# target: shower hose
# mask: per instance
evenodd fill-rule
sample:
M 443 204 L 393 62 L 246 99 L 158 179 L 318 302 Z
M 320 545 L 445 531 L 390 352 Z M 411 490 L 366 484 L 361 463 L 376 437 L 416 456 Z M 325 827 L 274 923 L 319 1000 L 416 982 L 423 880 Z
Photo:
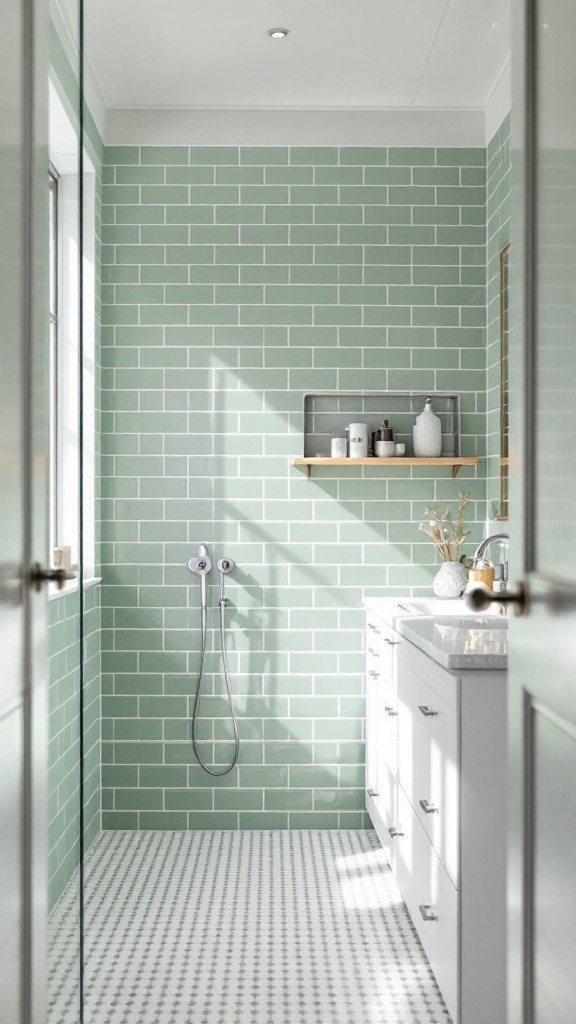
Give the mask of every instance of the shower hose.
M 225 606 L 226 602 L 222 592 L 219 602 L 219 626 L 225 685 L 227 693 L 227 698 L 233 723 L 235 748 L 233 759 L 230 765 L 221 771 L 216 771 L 205 763 L 199 750 L 197 732 L 206 649 L 207 619 L 207 609 L 205 601 L 202 602 L 201 613 L 201 654 L 199 672 L 192 719 L 192 741 L 193 749 L 199 763 L 205 772 L 214 777 L 227 775 L 234 768 L 238 761 L 240 748 L 240 741 L 238 723 L 232 697 L 226 647 Z

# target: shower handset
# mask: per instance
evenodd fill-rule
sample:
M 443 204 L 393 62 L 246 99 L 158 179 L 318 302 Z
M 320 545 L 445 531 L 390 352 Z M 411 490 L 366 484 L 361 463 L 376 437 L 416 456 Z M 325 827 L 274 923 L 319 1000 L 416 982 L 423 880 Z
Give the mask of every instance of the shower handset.
M 237 717 L 232 697 L 225 638 L 226 629 L 225 616 L 226 599 L 225 592 L 225 578 L 235 567 L 235 561 L 224 556 L 217 561 L 220 585 L 219 614 L 220 640 L 225 687 L 232 720 L 234 736 L 234 754 L 230 765 L 222 771 L 216 771 L 205 763 L 199 749 L 197 731 L 206 652 L 207 632 L 207 612 L 208 604 L 207 577 L 212 568 L 206 545 L 201 542 L 197 555 L 191 558 L 187 564 L 189 570 L 200 578 L 201 586 L 201 641 L 200 664 L 192 717 L 192 745 L 200 766 L 211 776 L 222 776 L 228 774 L 238 762 L 240 750 L 240 738 Z
M 235 563 L 233 559 L 225 557 L 221 557 L 217 563 L 217 568 L 219 572 L 220 593 L 219 600 L 222 605 L 226 600 L 225 589 L 225 579 L 226 575 L 233 571 L 235 567 Z
M 200 577 L 201 583 L 201 608 L 204 610 L 207 606 L 207 577 L 212 568 L 212 564 L 208 554 L 206 544 L 200 543 L 198 555 L 190 559 L 187 564 L 190 571 Z

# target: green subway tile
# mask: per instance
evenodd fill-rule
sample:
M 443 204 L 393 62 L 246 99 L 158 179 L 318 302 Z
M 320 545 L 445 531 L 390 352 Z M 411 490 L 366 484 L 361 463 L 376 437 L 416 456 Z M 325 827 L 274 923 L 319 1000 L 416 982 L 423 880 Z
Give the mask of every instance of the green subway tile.
M 239 813 L 239 826 L 241 829 L 270 830 L 284 830 L 288 828 L 288 815 L 279 811 L 266 811 L 262 812 L 252 811 L 247 811 Z
M 289 228 L 287 225 L 243 225 L 240 230 L 240 240 L 242 244 L 282 244 L 288 242 Z
M 210 264 L 214 262 L 214 245 L 189 245 L 187 246 L 167 246 L 166 251 L 166 262 L 169 264 Z
M 288 159 L 289 151 L 287 147 L 261 147 L 251 146 L 251 147 L 240 147 L 240 163 L 252 165 L 269 165 L 288 164 Z
M 364 168 L 364 182 L 367 186 L 374 185 L 400 185 L 412 183 L 412 171 L 411 167 L 405 166 L 386 166 L 382 167 L 374 166 Z
M 388 200 L 391 205 L 430 205 L 436 203 L 436 189 L 432 187 L 415 185 L 413 186 L 390 186 L 388 192 Z
M 110 225 L 102 227 L 101 238 L 103 243 L 112 245 L 117 244 L 140 242 L 140 230 L 137 226 L 125 225 Z
M 234 265 L 246 263 L 258 264 L 264 262 L 264 250 L 263 246 L 257 245 L 238 245 L 234 246 L 216 245 L 215 250 L 215 262 L 219 264 L 230 264 Z
M 250 788 L 254 787 L 258 788 L 262 788 L 266 786 L 285 787 L 288 785 L 288 768 L 284 766 L 279 767 L 275 766 L 256 767 L 242 766 L 240 768 L 239 781 L 241 786 Z
M 324 245 L 317 245 L 315 249 L 315 262 L 320 264 L 323 263 L 348 264 L 359 264 L 363 262 L 363 250 L 361 246 L 349 245 L 336 245 L 332 246 Z
M 235 165 L 239 163 L 239 148 L 230 146 L 191 146 L 189 153 L 189 164 L 194 165 L 202 164 L 209 165 Z
M 260 205 L 279 204 L 283 204 L 288 202 L 290 197 L 288 186 L 276 185 L 246 185 L 241 187 L 240 192 L 240 202 L 243 204 L 256 204 Z
M 364 807 L 365 795 L 363 789 L 335 789 L 316 789 L 314 792 L 314 809 L 322 811 L 339 810 L 358 810 Z
M 140 161 L 142 164 L 173 165 L 188 164 L 188 147 L 168 146 L 164 147 L 160 146 L 142 146 L 140 152 Z
M 339 815 L 336 813 L 325 813 L 313 811 L 315 812 L 291 812 L 289 816 L 290 826 L 291 829 L 327 829 L 331 830 L 338 829 L 339 825 Z
M 313 223 L 314 219 L 314 208 L 310 205 L 297 205 L 288 204 L 268 206 L 265 209 L 265 222 L 268 224 L 302 224 Z
M 287 742 L 269 742 L 265 743 L 265 757 L 266 763 L 273 765 L 279 764 L 283 765 L 300 764 L 307 764 L 312 762 L 312 752 L 310 744 L 302 743 Z
M 288 283 L 291 275 L 291 268 L 287 265 L 268 266 L 254 265 L 242 265 L 240 272 L 240 277 L 243 284 L 275 284 Z
M 359 205 L 354 206 L 330 205 L 324 205 L 315 208 L 315 223 L 323 225 L 362 224 L 364 217 L 364 208 Z
M 262 811 L 264 807 L 263 791 L 252 789 L 219 789 L 214 791 L 214 811 Z
M 163 791 L 156 789 L 151 790 L 139 788 L 123 789 L 115 789 L 114 804 L 115 809 L 119 811 L 127 811 L 140 810 L 151 811 L 163 809 Z
M 102 188 L 102 202 L 105 204 L 140 204 L 140 187 L 135 185 L 130 186 L 124 185 L 104 185 Z
M 113 744 L 113 749 L 114 763 L 119 764 L 160 764 L 163 760 L 163 747 L 161 743 L 140 742 L 128 743 L 117 742 Z
M 139 826 L 138 823 L 138 812 L 118 812 L 109 810 L 102 813 L 102 827 L 105 831 L 110 829 L 121 830 L 137 830 Z
M 215 220 L 214 207 L 211 205 L 203 205 L 193 204 L 179 205 L 176 204 L 165 207 L 165 219 L 168 224 L 181 225 L 190 225 L 190 233 L 195 232 L 199 226 L 213 225 Z M 196 238 L 192 240 L 200 240 Z
M 238 814 L 234 812 L 227 812 L 193 811 L 188 813 L 188 825 L 189 829 L 194 830 L 198 829 L 205 830 L 236 830 L 238 827 Z
M 240 324 L 252 324 L 256 325 L 265 324 L 285 324 L 289 325 L 308 324 L 312 322 L 312 312 L 310 307 L 304 306 L 245 306 L 239 308 Z
M 265 178 L 266 184 L 275 185 L 312 184 L 314 181 L 315 169 L 311 166 L 269 166 L 265 168 Z
M 188 816 L 186 812 L 182 811 L 141 811 L 139 814 L 139 828 L 143 830 L 150 829 L 173 830 L 187 830 L 188 826 Z
M 313 804 L 312 790 L 265 789 L 264 798 L 264 807 L 266 811 L 312 810 Z
M 237 284 L 239 280 L 239 270 L 237 266 L 225 265 L 214 265 L 190 264 L 187 276 L 192 284 Z
M 386 165 L 388 162 L 388 149 L 384 147 L 341 147 L 339 151 L 339 161 L 341 165 L 356 164 L 367 166 L 374 165 Z
M 122 185 L 125 184 L 164 184 L 164 168 L 159 166 L 157 167 L 135 166 L 119 166 L 116 170 L 116 184 Z
M 219 166 L 215 168 L 215 180 L 216 184 L 229 185 L 243 185 L 250 184 L 254 185 L 263 184 L 264 180 L 264 168 L 257 166 Z M 208 168 L 198 168 L 198 170 L 212 170 Z
M 433 165 L 436 161 L 436 152 L 434 148 L 418 147 L 395 147 L 388 150 L 388 162 L 392 165 L 407 165 L 416 166 Z
M 167 789 L 165 796 L 165 807 L 167 811 L 211 811 L 213 807 L 213 791 L 210 789 Z
M 133 766 L 102 765 L 102 785 L 105 787 L 110 787 L 114 788 L 119 787 L 138 787 L 138 766 Z
M 314 247 L 311 245 L 267 245 L 265 249 L 265 259 L 266 263 L 279 264 L 304 264 L 313 263 L 314 259 Z
M 188 231 L 187 227 L 179 225 L 154 225 L 144 226 L 140 229 L 141 243 L 161 244 L 176 243 L 183 244 L 187 244 L 188 240 Z
M 115 219 L 117 224 L 163 224 L 165 220 L 165 208 L 162 206 L 151 206 L 143 207 L 139 205 L 117 205 L 115 208 Z
M 164 263 L 164 250 L 162 246 L 154 245 L 116 245 L 116 263 L 143 264 Z
M 104 159 L 106 164 L 124 164 L 137 165 L 140 160 L 140 149 L 136 146 L 129 147 L 123 146 L 106 146 L 104 152 Z
M 166 169 L 166 184 L 206 185 L 210 185 L 214 184 L 215 172 L 213 167 L 209 166 L 168 166 Z
M 485 163 L 485 150 L 480 148 L 438 148 L 436 151 L 436 162 L 438 166 L 475 166 L 484 167 Z
M 264 206 L 250 205 L 244 206 L 236 205 L 234 206 L 219 206 L 215 207 L 215 219 L 217 224 L 228 225 L 243 225 L 250 224 L 255 225 L 264 223 Z
M 165 185 L 160 186 L 141 186 L 141 201 L 143 205 L 149 204 L 154 205 L 179 204 L 183 204 L 189 201 L 189 190 L 187 186 Z

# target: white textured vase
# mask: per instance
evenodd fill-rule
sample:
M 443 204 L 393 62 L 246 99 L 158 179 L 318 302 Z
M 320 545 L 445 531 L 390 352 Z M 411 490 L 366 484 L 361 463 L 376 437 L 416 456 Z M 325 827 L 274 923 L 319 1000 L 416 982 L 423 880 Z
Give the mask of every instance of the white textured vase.
M 457 598 L 461 596 L 468 582 L 468 576 L 463 566 L 460 562 L 446 561 L 441 564 L 440 568 L 433 581 L 433 590 L 435 595 L 439 598 L 447 599 L 452 598 Z
M 434 413 L 432 408 L 431 399 L 428 398 L 422 413 L 416 417 L 416 423 L 413 429 L 413 444 L 414 456 L 420 458 L 435 458 L 440 456 L 442 448 L 441 421 Z

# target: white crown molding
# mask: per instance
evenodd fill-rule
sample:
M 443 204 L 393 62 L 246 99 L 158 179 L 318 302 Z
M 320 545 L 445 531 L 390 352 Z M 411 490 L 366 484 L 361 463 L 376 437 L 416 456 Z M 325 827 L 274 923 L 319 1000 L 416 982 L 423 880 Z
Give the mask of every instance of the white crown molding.
M 486 105 L 484 113 L 485 119 L 485 144 L 488 145 L 506 117 L 510 113 L 512 106 L 512 65 L 510 61 L 504 69 Z
M 356 146 L 485 147 L 485 118 L 483 110 L 390 109 L 386 110 L 220 109 L 110 109 L 106 114 L 105 145 L 199 145 Z

